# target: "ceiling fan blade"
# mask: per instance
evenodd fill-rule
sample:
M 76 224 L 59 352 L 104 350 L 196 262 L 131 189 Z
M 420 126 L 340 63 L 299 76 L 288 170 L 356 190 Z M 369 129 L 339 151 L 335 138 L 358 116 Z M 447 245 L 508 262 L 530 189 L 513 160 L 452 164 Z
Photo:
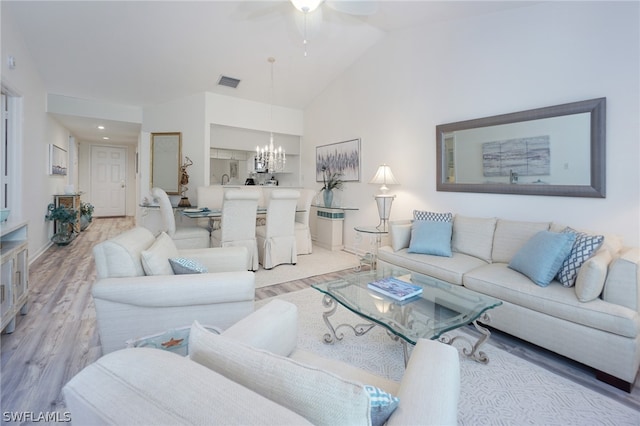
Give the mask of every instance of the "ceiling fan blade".
M 335 0 L 326 0 L 324 3 L 333 10 L 343 13 L 356 16 L 370 16 L 376 13 L 378 9 L 377 2 L 372 0 L 351 0 L 347 1 Z
M 287 11 L 289 6 L 286 2 L 239 2 L 235 13 L 235 17 L 242 19 L 257 20 L 272 15 L 281 14 Z

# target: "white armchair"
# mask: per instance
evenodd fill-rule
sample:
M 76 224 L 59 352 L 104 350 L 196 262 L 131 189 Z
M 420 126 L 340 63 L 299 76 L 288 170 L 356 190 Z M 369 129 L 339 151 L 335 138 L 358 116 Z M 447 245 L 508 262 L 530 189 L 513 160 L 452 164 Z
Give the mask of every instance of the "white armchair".
M 210 247 L 210 235 L 208 230 L 198 226 L 176 227 L 174 211 L 168 196 L 164 190 L 156 187 L 151 190 L 152 197 L 158 201 L 163 224 L 163 231 L 167 233 L 174 241 L 178 248 L 205 248 Z
M 196 424 L 238 424 L 249 425 L 276 424 L 371 424 L 370 405 L 364 410 L 355 409 L 356 402 L 362 402 L 363 384 L 376 386 L 399 397 L 399 403 L 386 422 L 386 426 L 427 424 L 432 425 L 456 425 L 460 387 L 459 355 L 455 348 L 436 341 L 421 339 L 416 345 L 400 382 L 389 380 L 340 361 L 323 358 L 315 354 L 297 349 L 297 306 L 276 299 L 224 331 L 221 336 L 206 336 L 197 325 L 192 326 L 189 341 L 190 357 L 185 357 L 158 349 L 140 348 L 123 350 L 103 357 L 77 374 L 63 389 L 64 398 L 74 420 L 79 424 L 165 424 L 169 423 Z M 291 366 L 304 373 L 296 378 L 296 388 L 272 386 L 263 376 L 285 374 Z M 325 384 L 322 393 L 311 379 L 316 377 L 342 383 L 354 392 L 347 394 Z M 222 364 L 211 362 L 214 357 L 228 356 L 233 352 L 240 353 Z M 261 357 L 262 363 L 245 363 L 243 356 Z M 241 375 L 229 374 L 232 367 L 240 367 Z M 295 404 L 303 392 L 306 404 Z
M 246 247 L 238 247 L 178 250 L 170 238 L 163 233 L 157 238 L 146 228 L 136 227 L 95 246 L 93 250 L 97 272 L 97 280 L 92 289 L 97 317 L 97 325 L 104 354 L 125 347 L 126 340 L 151 334 L 167 329 L 189 325 L 195 320 L 224 329 L 254 311 L 255 278 L 253 273 L 246 271 Z M 168 258 L 181 257 L 197 261 L 207 267 L 208 273 L 174 276 Z

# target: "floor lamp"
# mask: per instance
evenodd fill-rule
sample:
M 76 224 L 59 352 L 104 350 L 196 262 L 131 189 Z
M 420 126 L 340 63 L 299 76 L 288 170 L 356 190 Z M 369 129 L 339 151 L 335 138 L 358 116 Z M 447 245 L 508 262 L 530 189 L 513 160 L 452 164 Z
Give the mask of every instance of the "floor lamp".
M 389 220 L 392 203 L 395 195 L 387 194 L 388 189 L 387 185 L 400 184 L 395 178 L 389 166 L 385 164 L 381 164 L 376 173 L 369 183 L 374 184 L 382 185 L 380 188 L 381 193 L 374 196 L 376 200 L 380 219 L 379 225 L 377 227 L 379 230 L 386 231 L 388 230 L 388 220 Z

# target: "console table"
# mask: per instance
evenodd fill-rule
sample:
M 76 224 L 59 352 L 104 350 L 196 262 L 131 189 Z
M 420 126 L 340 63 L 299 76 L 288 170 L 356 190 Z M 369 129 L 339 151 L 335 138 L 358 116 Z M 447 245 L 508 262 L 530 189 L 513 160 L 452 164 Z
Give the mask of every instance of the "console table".
M 327 207 L 317 204 L 311 204 L 312 210 L 309 219 L 315 221 L 315 233 L 312 231 L 312 238 L 318 246 L 331 250 L 341 250 L 344 248 L 343 239 L 343 226 L 345 211 L 358 210 L 358 208 L 350 207 Z
M 18 313 L 25 315 L 28 309 L 27 302 L 29 289 L 28 282 L 28 222 L 5 222 L 0 224 L 0 295 L 1 303 L 0 307 L 1 317 L 0 331 L 4 330 L 8 333 L 12 333 L 15 328 L 15 318 Z
M 79 233 L 81 225 L 80 222 L 81 211 L 80 213 L 81 202 L 80 198 L 81 194 L 79 193 L 72 194 L 58 194 L 54 195 L 54 201 L 55 207 L 63 206 L 67 208 L 76 210 L 77 214 L 76 222 L 73 225 L 73 229 L 75 233 Z M 56 222 L 54 229 L 54 234 L 57 230 L 58 225 Z

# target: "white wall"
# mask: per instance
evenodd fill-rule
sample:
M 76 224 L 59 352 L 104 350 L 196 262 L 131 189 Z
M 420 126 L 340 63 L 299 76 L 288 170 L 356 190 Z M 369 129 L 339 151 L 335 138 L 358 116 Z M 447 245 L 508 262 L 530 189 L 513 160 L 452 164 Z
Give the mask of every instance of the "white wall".
M 392 34 L 371 49 L 305 109 L 305 121 L 302 170 L 307 171 L 305 186 L 319 189 L 321 185 L 313 182 L 315 146 L 361 137 L 362 178 L 360 183 L 347 183 L 343 195 L 344 204 L 357 205 L 361 210 L 347 213 L 345 223 L 346 246 L 353 246 L 353 225 L 377 224 L 378 216 L 373 196 L 378 188 L 368 183 L 380 163 L 388 163 L 401 184 L 390 189 L 396 196 L 390 219 L 410 218 L 413 209 L 428 209 L 468 215 L 566 223 L 576 227 L 623 235 L 627 244 L 638 245 L 640 241 L 640 174 L 639 95 L 640 91 L 639 4 L 635 2 L 549 2 L 504 12 L 416 28 Z M 437 192 L 435 188 L 436 154 L 435 125 L 590 99 L 607 97 L 607 195 L 605 199 Z
M 20 140 L 20 150 L 17 165 L 22 184 L 19 204 L 12 209 L 10 219 L 29 221 L 29 253 L 32 260 L 44 251 L 50 244 L 49 239 L 52 233 L 52 224 L 44 220 L 47 205 L 52 202 L 54 193 L 63 193 L 64 187 L 69 182 L 69 177 L 51 176 L 47 175 L 48 153 L 48 144 L 54 144 L 66 150 L 69 149 L 69 132 L 46 113 L 46 93 L 43 83 L 20 35 L 13 27 L 9 14 L 3 11 L 1 18 L 1 41 L 2 61 L 1 76 L 2 84 L 20 97 L 23 111 Z M 8 69 L 6 58 L 9 55 L 15 56 L 16 69 Z

